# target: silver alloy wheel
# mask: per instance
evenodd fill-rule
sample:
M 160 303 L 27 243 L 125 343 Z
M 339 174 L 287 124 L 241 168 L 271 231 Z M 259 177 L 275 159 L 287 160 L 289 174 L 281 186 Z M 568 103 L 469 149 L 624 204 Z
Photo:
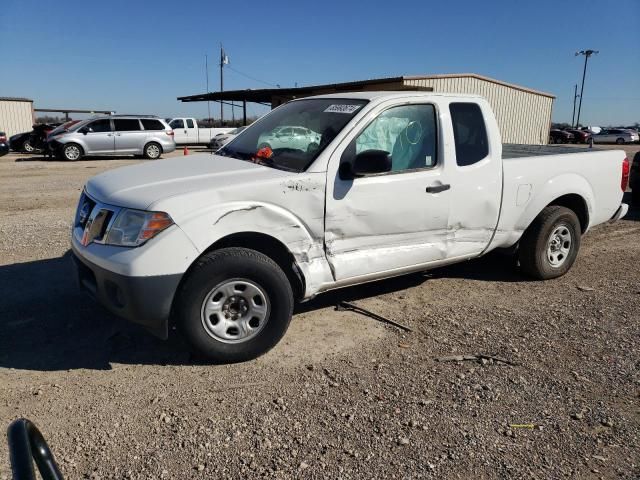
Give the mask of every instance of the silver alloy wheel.
M 159 147 L 155 144 L 151 144 L 147 146 L 146 151 L 148 157 L 152 159 L 155 159 L 159 157 L 161 152 Z
M 553 231 L 549 237 L 547 251 L 547 259 L 552 267 L 557 268 L 564 264 L 568 257 L 572 246 L 572 236 L 569 227 L 565 224 L 559 224 Z
M 25 152 L 30 153 L 34 152 L 35 149 L 28 140 L 23 143 L 23 148 Z
M 80 148 L 75 145 L 70 145 L 66 147 L 65 147 L 64 151 L 65 157 L 69 160 L 76 160 L 80 157 L 81 151 L 80 153 Z
M 240 343 L 248 341 L 260 333 L 268 321 L 270 310 L 269 298 L 261 287 L 247 279 L 234 279 L 224 281 L 213 288 L 206 296 L 201 309 L 201 321 L 206 332 L 216 340 L 226 343 Z

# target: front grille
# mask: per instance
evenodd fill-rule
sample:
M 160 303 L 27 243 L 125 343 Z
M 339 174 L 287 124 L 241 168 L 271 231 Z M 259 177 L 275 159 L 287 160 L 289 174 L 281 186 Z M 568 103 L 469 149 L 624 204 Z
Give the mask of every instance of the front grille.
M 82 245 L 86 246 L 92 243 L 104 243 L 110 227 L 120 209 L 109 205 L 102 204 L 96 201 L 83 192 L 80 199 L 74 225 L 74 233 Z

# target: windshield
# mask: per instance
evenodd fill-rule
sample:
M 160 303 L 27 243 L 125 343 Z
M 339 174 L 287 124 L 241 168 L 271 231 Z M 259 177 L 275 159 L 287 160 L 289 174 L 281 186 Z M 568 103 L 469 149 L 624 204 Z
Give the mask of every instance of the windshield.
M 329 99 L 312 99 L 293 101 L 278 108 L 259 121 L 248 127 L 242 134 L 215 154 L 251 161 L 275 168 L 299 172 L 306 170 L 335 137 L 368 101 L 365 100 L 331 98 Z

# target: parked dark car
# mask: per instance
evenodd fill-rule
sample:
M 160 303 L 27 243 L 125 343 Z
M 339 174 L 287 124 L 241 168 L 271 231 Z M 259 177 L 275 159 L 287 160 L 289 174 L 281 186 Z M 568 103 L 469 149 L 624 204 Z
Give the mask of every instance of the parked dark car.
M 591 134 L 590 132 L 585 130 L 571 129 L 566 129 L 565 131 L 572 134 L 574 136 L 573 141 L 575 143 L 585 143 L 583 144 L 589 143 L 589 139 L 591 138 Z
M 33 149 L 28 141 L 32 131 L 17 134 L 10 137 L 9 142 L 11 150 L 17 152 L 25 152 L 29 153 L 33 152 Z M 25 147 L 25 142 L 27 144 Z
M 0 156 L 3 156 L 9 153 L 9 145 L 5 132 L 0 131 Z
M 640 152 L 637 152 L 634 156 L 630 171 L 630 177 L 629 186 L 632 191 L 632 204 L 636 207 L 640 207 Z
M 46 147 L 46 138 L 48 134 L 58 126 L 61 124 L 55 123 L 53 124 L 37 124 L 33 125 L 33 130 L 29 132 L 25 132 L 17 134 L 11 137 L 9 142 L 11 150 L 18 152 L 31 153 L 39 153 L 45 151 Z
M 561 130 L 557 129 L 551 129 L 549 135 L 549 144 L 560 143 L 571 143 L 574 139 L 574 135 L 566 131 Z

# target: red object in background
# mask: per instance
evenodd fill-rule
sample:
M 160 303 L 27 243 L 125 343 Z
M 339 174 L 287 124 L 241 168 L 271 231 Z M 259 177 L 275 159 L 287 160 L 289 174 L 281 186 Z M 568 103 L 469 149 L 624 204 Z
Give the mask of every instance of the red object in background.
M 189 150 L 187 146 L 185 146 L 183 150 L 183 155 L 189 155 Z
M 0 134 L 0 143 L 2 143 L 6 142 L 7 138 L 4 134 Z
M 266 146 L 257 151 L 256 154 L 256 158 L 261 159 L 268 159 L 272 157 L 273 153 L 273 152 L 271 148 L 272 147 Z

